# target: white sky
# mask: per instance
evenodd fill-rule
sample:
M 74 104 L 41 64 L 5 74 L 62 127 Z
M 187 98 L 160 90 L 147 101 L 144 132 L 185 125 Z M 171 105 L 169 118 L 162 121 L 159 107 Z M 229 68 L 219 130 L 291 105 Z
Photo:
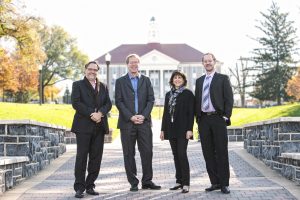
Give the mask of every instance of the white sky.
M 68 0 L 25 0 L 28 12 L 34 15 L 43 17 L 48 25 L 60 25 L 72 36 L 77 38 L 78 46 L 92 60 L 106 53 L 121 44 L 148 43 L 148 34 L 149 22 L 152 16 L 155 16 L 159 31 L 160 43 L 185 43 L 203 52 L 211 52 L 215 54 L 218 60 L 223 61 L 226 68 L 235 64 L 237 59 L 241 56 L 247 56 L 252 49 L 259 45 L 248 37 L 255 37 L 259 36 L 259 32 L 254 26 L 259 24 L 255 21 L 263 19 L 260 10 L 266 14 L 272 3 L 272 0 L 180 0 Z M 296 22 L 295 27 L 300 29 L 300 0 L 275 0 L 281 8 L 281 12 L 289 12 L 288 19 Z M 300 40 L 300 30 L 297 33 Z

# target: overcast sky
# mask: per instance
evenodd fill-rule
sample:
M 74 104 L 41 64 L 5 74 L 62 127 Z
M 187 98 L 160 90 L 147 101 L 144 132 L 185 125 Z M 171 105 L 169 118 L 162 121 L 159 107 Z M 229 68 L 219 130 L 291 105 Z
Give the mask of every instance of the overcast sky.
M 263 19 L 260 12 L 268 13 L 266 10 L 270 8 L 272 1 L 270 0 L 176 0 L 61 0 L 26 0 L 27 12 L 37 16 L 43 17 L 48 25 L 60 25 L 72 36 L 77 38 L 79 48 L 93 60 L 111 50 L 122 44 L 133 44 L 138 43 L 143 44 L 147 43 L 148 36 L 149 22 L 152 16 L 155 16 L 159 31 L 160 43 L 185 43 L 203 52 L 214 52 L 218 60 L 223 61 L 226 67 L 234 65 L 237 59 L 241 56 L 247 56 L 252 49 L 259 45 L 248 37 L 257 37 L 260 33 L 254 26 L 259 24 L 255 21 Z M 288 19 L 295 21 L 295 28 L 300 29 L 300 0 L 275 0 L 280 7 L 282 12 L 289 12 Z M 299 38 L 300 33 L 298 29 L 297 34 Z

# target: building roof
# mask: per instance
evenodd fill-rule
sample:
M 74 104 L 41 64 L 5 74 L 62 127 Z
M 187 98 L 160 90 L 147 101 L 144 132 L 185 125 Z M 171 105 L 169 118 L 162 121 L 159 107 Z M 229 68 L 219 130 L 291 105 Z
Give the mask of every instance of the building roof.
M 124 44 L 117 47 L 109 52 L 111 56 L 111 62 L 112 64 L 117 63 L 115 64 L 124 63 L 125 65 L 125 60 L 126 56 L 132 53 L 136 53 L 137 54 L 141 57 L 146 54 L 154 50 L 156 50 L 182 63 L 189 62 L 202 62 L 201 58 L 202 60 L 203 53 L 196 49 L 186 44 L 167 44 L 153 43 L 150 43 L 146 44 Z M 105 54 L 94 60 L 101 64 L 105 64 Z

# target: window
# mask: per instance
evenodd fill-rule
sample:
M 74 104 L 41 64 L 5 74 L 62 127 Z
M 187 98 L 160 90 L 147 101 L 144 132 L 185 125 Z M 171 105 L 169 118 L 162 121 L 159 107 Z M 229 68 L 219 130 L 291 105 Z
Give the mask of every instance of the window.
M 155 96 L 155 98 L 159 98 L 160 96 L 160 71 L 158 70 L 150 70 L 149 73 L 149 77 L 151 81 L 153 88 Z

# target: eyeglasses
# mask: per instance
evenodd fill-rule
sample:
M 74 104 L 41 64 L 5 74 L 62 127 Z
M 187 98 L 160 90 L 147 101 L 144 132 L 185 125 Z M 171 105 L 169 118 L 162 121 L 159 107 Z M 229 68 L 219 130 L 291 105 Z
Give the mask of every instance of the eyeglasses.
M 129 63 L 130 65 L 134 64 L 138 64 L 140 62 L 138 61 L 130 61 Z
M 88 71 L 92 71 L 97 72 L 99 70 L 97 69 L 91 68 L 87 68 Z

